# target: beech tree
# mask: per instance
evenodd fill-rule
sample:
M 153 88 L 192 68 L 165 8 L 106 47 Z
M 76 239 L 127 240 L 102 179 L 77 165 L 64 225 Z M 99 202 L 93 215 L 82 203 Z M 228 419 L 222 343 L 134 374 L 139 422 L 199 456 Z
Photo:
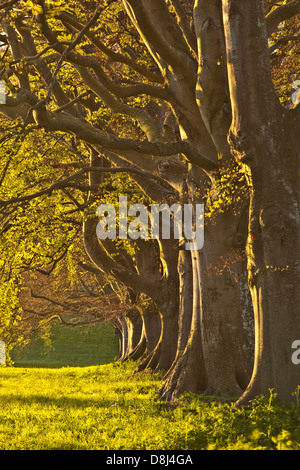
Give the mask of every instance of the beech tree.
M 126 301 L 137 309 L 130 308 L 117 319 L 122 344 L 120 360 L 139 359 L 138 369 L 166 370 L 161 397 L 174 400 L 183 391 L 239 396 L 240 405 L 273 387 L 281 400 L 290 400 L 299 383 L 299 366 L 291 360 L 293 342 L 300 337 L 299 304 L 299 139 L 299 103 L 291 107 L 272 61 L 277 48 L 284 47 L 290 86 L 297 78 L 297 53 L 294 41 L 299 31 L 300 1 L 223 0 L 197 1 L 159 0 L 88 2 L 32 1 L 10 0 L 1 7 L 2 75 L 8 90 L 5 103 L 0 105 L 5 133 L 3 146 L 2 186 L 0 203 L 5 223 L 14 226 L 15 209 L 46 197 L 52 204 L 73 203 L 76 216 L 75 225 L 82 223 L 84 255 L 80 262 L 109 278 L 109 288 L 126 297 Z M 97 218 L 96 207 L 103 201 L 116 201 L 116 195 L 130 193 L 130 202 L 205 204 L 205 241 L 202 249 L 185 250 L 185 240 L 139 239 L 126 245 L 109 239 L 99 240 L 96 234 Z M 47 136 L 64 153 L 61 159 L 57 151 L 46 176 L 34 177 L 20 190 L 11 173 L 13 157 L 4 145 L 11 142 L 17 131 L 20 147 L 31 138 L 29 157 L 34 160 L 34 135 Z M 62 245 L 70 246 L 70 235 L 57 250 L 56 261 L 64 258 Z M 40 172 L 45 166 L 45 156 L 40 152 L 37 164 Z M 127 174 L 120 184 L 116 184 L 116 175 Z M 38 266 L 30 259 L 30 270 Z

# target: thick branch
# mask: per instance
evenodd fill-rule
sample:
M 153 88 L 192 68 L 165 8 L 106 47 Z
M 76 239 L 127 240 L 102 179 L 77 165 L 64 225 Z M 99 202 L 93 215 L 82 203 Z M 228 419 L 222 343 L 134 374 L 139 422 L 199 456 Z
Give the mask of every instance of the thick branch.
M 212 0 L 208 2 L 205 0 L 196 0 L 194 10 L 194 20 L 198 43 L 198 69 L 196 91 L 196 98 L 202 117 L 219 153 L 224 158 L 231 158 L 229 146 L 226 138 L 231 122 L 231 114 L 228 90 L 227 75 L 225 57 L 225 48 L 222 24 L 222 12 L 219 0 Z
M 103 100 L 104 104 L 115 112 L 127 115 L 138 120 L 141 127 L 147 137 L 149 141 L 155 141 L 160 139 L 160 135 L 151 117 L 148 112 L 141 108 L 133 107 L 123 103 L 113 96 L 105 86 L 98 81 L 94 79 L 90 72 L 84 67 L 76 66 L 77 69 L 81 77 L 85 83 L 97 96 Z
M 151 156 L 171 156 L 182 152 L 191 162 L 207 171 L 211 171 L 217 168 L 217 164 L 202 155 L 186 141 L 172 142 L 173 143 L 155 142 L 139 141 L 114 137 L 94 127 L 87 123 L 82 122 L 64 113 L 59 114 L 48 112 L 43 108 L 40 109 L 36 108 L 33 112 L 36 123 L 47 131 L 58 131 L 72 133 L 86 142 L 92 144 L 98 145 L 105 150 L 116 152 L 132 151 Z
M 74 183 L 73 180 L 75 180 L 87 173 L 93 172 L 94 173 L 117 173 L 124 172 L 131 173 L 137 175 L 141 179 L 146 179 L 160 180 L 161 178 L 152 174 L 148 172 L 145 172 L 136 168 L 128 167 L 119 167 L 115 168 L 105 167 L 100 167 L 97 166 L 93 167 L 85 167 L 80 170 L 72 175 L 65 178 L 57 181 L 47 188 L 25 196 L 11 198 L 7 200 L 0 200 L 0 207 L 4 207 L 13 204 L 21 202 L 28 201 L 35 199 L 44 195 L 51 195 L 55 189 L 62 189 L 70 187 L 81 190 L 86 192 L 92 189 L 97 189 L 97 185 L 83 185 L 78 183 Z M 169 196 L 172 192 L 166 190 Z
M 267 31 L 269 37 L 272 34 L 281 22 L 292 17 L 300 14 L 300 0 L 295 0 L 287 3 L 283 5 L 278 7 L 270 12 L 266 17 Z
M 187 71 L 195 68 L 196 62 L 193 57 L 180 29 L 172 16 L 163 0 L 152 0 L 151 2 L 145 1 L 135 2 L 131 0 L 123 0 L 124 5 L 128 14 L 143 38 L 153 56 L 163 71 L 166 66 L 161 63 L 161 58 L 169 66 L 176 68 L 184 66 L 187 67 Z M 191 75 L 189 74 L 188 81 Z
M 180 0 L 170 0 L 171 4 L 172 4 L 175 11 L 177 20 L 180 27 L 188 45 L 189 45 L 191 51 L 195 58 L 197 58 L 197 42 L 196 37 L 193 31 L 188 23 L 188 19 L 183 7 L 181 4 Z
M 159 67 L 164 77 L 168 92 L 171 97 L 171 105 L 178 122 L 182 138 L 190 143 L 193 147 L 210 158 L 217 160 L 217 153 L 214 145 L 200 114 L 195 98 L 195 87 L 197 63 L 186 42 L 182 32 L 174 17 L 167 8 L 165 1 L 159 0 L 135 2 L 131 0 L 122 0 L 125 8 L 131 20 L 137 29 Z M 197 164 L 196 160 L 190 159 L 191 163 Z
M 30 57 L 23 57 L 22 61 L 26 64 L 30 64 L 32 63 L 41 76 L 47 87 L 52 83 L 53 77 L 51 71 L 48 65 L 51 61 L 57 61 L 60 57 L 57 53 L 51 54 L 48 58 L 42 57 L 42 53 L 47 51 L 49 48 L 44 49 L 40 54 L 37 51 L 35 43 L 30 30 L 22 22 L 22 18 L 17 18 L 16 22 L 16 26 L 23 39 L 23 48 Z M 62 106 L 69 103 L 69 99 L 57 81 L 54 81 L 52 89 L 54 97 L 58 105 Z M 79 114 L 76 108 L 72 106 L 69 107 L 69 112 L 75 116 L 79 117 Z
M 111 92 L 119 97 L 123 98 L 127 98 L 132 96 L 136 96 L 141 94 L 145 94 L 162 99 L 167 101 L 171 99 L 165 87 L 155 85 L 141 82 L 123 86 L 119 85 L 110 79 L 104 71 L 98 61 L 91 57 L 86 58 L 77 55 L 75 60 L 71 58 L 69 62 L 77 63 L 84 66 L 91 67 L 94 71 L 99 81 Z
M 12 51 L 13 57 L 14 60 L 18 60 L 22 58 L 22 54 L 20 44 L 15 30 L 11 25 L 7 24 L 5 27 L 8 41 L 10 45 Z M 22 72 L 16 74 L 18 78 L 20 87 L 25 89 L 30 90 L 30 85 L 27 71 L 27 67 L 26 66 L 24 66 Z
M 143 292 L 153 298 L 157 298 L 161 288 L 160 280 L 152 280 L 144 277 L 116 262 L 106 251 L 97 238 L 96 233 L 96 228 L 98 221 L 96 218 L 89 218 L 85 221 L 83 229 L 85 249 L 92 262 L 100 269 L 104 271 L 107 274 L 111 274 L 118 281 L 133 289 L 136 292 Z
M 98 222 L 98 218 L 96 215 L 93 217 L 86 217 L 83 224 L 83 237 L 85 249 L 90 259 L 95 265 L 99 269 L 107 274 L 111 274 L 117 281 L 122 283 L 137 292 L 144 292 L 153 298 L 159 289 L 159 284 L 157 280 L 146 279 L 128 266 L 122 265 L 112 258 L 105 248 L 104 243 L 97 238 L 96 231 L 96 227 Z M 94 149 L 91 149 L 90 161 L 91 167 L 98 162 L 98 156 Z M 96 176 L 91 171 L 89 177 L 90 184 L 94 185 Z M 88 196 L 89 200 L 94 201 L 94 193 L 91 191 Z
M 28 102 L 27 97 L 24 93 L 18 93 L 17 98 L 13 98 L 10 96 L 6 96 L 6 104 L 0 104 L 0 112 L 6 116 L 10 119 L 14 121 L 21 117 L 24 122 L 28 116 L 28 112 L 35 103 Z M 32 116 L 31 118 L 31 122 L 34 122 Z
M 138 185 L 147 196 L 154 201 L 161 203 L 163 201 L 167 198 L 172 196 L 176 196 L 176 193 L 170 189 L 165 188 L 162 184 L 166 182 L 159 176 L 155 176 L 153 173 L 134 169 L 136 171 L 130 172 L 131 177 Z M 118 165 L 118 168 L 127 167 L 126 163 L 123 159 L 118 156 L 111 154 L 106 153 L 107 158 L 114 164 Z
M 238 0 L 223 0 L 223 15 L 227 54 L 227 68 L 233 117 L 232 128 L 236 131 L 245 130 L 257 138 L 262 133 L 273 126 L 273 121 L 278 117 L 278 100 L 275 94 L 271 74 L 264 9 L 264 2 L 260 0 L 246 0 L 242 3 Z
M 103 44 L 99 38 L 92 31 L 87 31 L 85 34 L 98 49 L 102 52 L 107 55 L 112 62 L 119 62 L 124 64 L 128 66 L 146 78 L 151 82 L 158 83 L 163 83 L 163 78 L 152 72 L 144 66 L 131 59 L 131 58 L 120 53 L 117 53 L 111 50 Z M 76 30 L 81 30 L 83 26 L 81 25 L 79 21 L 69 14 L 65 12 L 61 12 L 57 17 L 58 18 L 74 27 Z

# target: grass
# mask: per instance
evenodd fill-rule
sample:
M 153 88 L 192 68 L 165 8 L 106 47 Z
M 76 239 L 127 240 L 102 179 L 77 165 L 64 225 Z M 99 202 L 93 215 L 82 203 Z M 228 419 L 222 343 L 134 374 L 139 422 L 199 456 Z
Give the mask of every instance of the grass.
M 16 367 L 65 367 L 86 366 L 104 364 L 113 362 L 118 355 L 119 347 L 119 343 L 113 327 L 104 323 L 101 323 L 88 326 L 80 326 L 72 327 L 59 324 L 54 325 L 51 330 L 50 335 L 44 339 L 37 335 L 35 339 L 21 350 L 12 350 L 11 357 Z
M 237 450 L 241 449 L 300 450 L 300 407 L 296 404 L 284 405 L 276 402 L 276 398 L 271 392 L 269 397 L 259 397 L 246 408 L 239 410 L 234 409 L 230 402 L 222 403 L 213 397 L 204 397 L 188 394 L 175 406 L 171 406 L 157 399 L 157 392 L 162 382 L 162 377 L 156 374 L 133 374 L 135 363 L 111 363 L 111 364 L 83 367 L 69 367 L 57 369 L 43 368 L 0 367 L 0 450 L 7 450 L 143 450 L 179 450 L 222 449 Z
M 233 407 L 233 401 L 221 402 L 215 397 L 206 397 L 187 394 L 174 406 L 158 400 L 158 392 L 163 380 L 160 375 L 147 373 L 134 374 L 135 363 L 117 364 L 113 361 L 118 354 L 118 341 L 113 328 L 102 324 L 96 326 L 71 328 L 60 325 L 55 325 L 46 341 L 39 338 L 21 351 L 13 351 L 14 367 L 0 367 L 0 450 L 203 450 L 300 450 L 300 413 L 299 392 L 295 404 L 286 405 L 277 403 L 273 392 L 267 397 L 258 397 L 248 407 L 238 410 Z

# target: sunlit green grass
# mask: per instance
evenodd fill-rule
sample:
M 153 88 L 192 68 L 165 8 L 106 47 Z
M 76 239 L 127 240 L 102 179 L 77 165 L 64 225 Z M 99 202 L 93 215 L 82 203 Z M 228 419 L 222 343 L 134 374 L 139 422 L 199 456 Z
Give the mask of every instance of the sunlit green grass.
M 166 450 L 221 449 L 300 449 L 300 409 L 296 404 L 287 406 L 276 404 L 272 396 L 258 399 L 248 408 L 235 411 L 229 403 L 222 403 L 212 397 L 188 395 L 176 406 L 170 406 L 157 399 L 157 392 L 161 384 L 161 376 L 148 374 L 133 375 L 135 364 L 110 364 L 99 366 L 53 369 L 0 367 L 0 450 L 52 450 L 61 449 L 80 450 L 107 449 L 111 450 L 128 449 Z

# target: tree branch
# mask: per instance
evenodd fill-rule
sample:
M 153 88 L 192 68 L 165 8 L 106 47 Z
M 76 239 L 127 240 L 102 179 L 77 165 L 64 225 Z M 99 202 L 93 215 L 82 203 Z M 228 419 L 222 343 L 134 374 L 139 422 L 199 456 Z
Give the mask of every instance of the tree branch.
M 92 167 L 84 167 L 77 172 L 63 179 L 57 181 L 47 188 L 36 192 L 32 194 L 19 197 L 10 198 L 9 200 L 0 200 L 0 207 L 5 207 L 9 205 L 30 200 L 35 199 L 44 195 L 51 195 L 54 190 L 59 189 L 64 189 L 70 187 L 86 192 L 92 189 L 96 189 L 98 185 L 82 185 L 78 183 L 73 183 L 73 180 L 75 180 L 87 173 L 93 172 L 96 173 L 118 173 L 123 172 L 135 174 L 140 178 L 145 179 L 145 178 L 153 180 L 161 181 L 161 178 L 149 172 L 143 171 L 136 168 L 126 166 L 113 168 L 109 167 L 102 167 L 94 166 Z M 165 190 L 167 195 L 175 195 L 171 191 Z M 60 167 L 59 163 L 56 167 Z M 161 190 L 164 190 L 160 185 Z
M 151 72 L 149 69 L 133 60 L 131 58 L 120 53 L 117 53 L 111 50 L 103 44 L 99 38 L 92 31 L 87 31 L 85 34 L 98 49 L 102 52 L 107 55 L 112 62 L 117 62 L 122 63 L 130 67 L 130 68 L 146 78 L 151 82 L 156 83 L 163 83 L 164 81 L 162 77 L 156 74 Z M 59 19 L 69 24 L 78 30 L 81 30 L 83 26 L 72 16 L 66 12 L 62 12 L 56 17 Z
M 37 294 L 34 293 L 32 289 L 30 289 L 30 293 L 32 298 L 40 299 L 45 300 L 57 306 L 59 306 L 67 310 L 74 310 L 72 306 L 66 304 L 50 298 L 46 296 Z M 75 310 L 77 310 L 76 308 Z
M 69 247 L 67 247 L 62 253 L 62 254 L 57 257 L 59 258 L 54 259 L 51 266 L 48 271 L 44 271 L 46 270 L 40 268 L 36 268 L 36 271 L 39 272 L 44 275 L 49 276 L 52 272 L 56 266 L 59 261 L 61 261 L 64 257 L 68 251 Z
M 75 39 L 72 42 L 63 52 L 57 64 L 50 83 L 48 89 L 48 91 L 46 101 L 51 96 L 53 88 L 56 82 L 57 75 L 62 65 L 65 58 L 71 51 L 71 50 L 75 48 L 77 44 L 79 44 L 82 38 L 85 34 L 92 26 L 97 20 L 99 18 L 100 12 L 100 5 L 98 5 L 93 15 L 86 25 L 85 25 L 77 35 Z
M 85 67 L 75 66 L 84 82 L 99 98 L 101 98 L 106 106 L 114 111 L 114 112 L 124 114 L 138 120 L 142 130 L 143 130 L 149 141 L 155 141 L 160 139 L 160 135 L 157 128 L 148 112 L 141 108 L 135 107 L 130 106 L 121 102 L 109 92 L 109 90 L 98 81 L 96 81 L 88 70 Z
M 24 308 L 23 311 L 26 312 L 31 313 L 34 315 L 45 318 L 46 317 L 50 317 L 48 318 L 47 319 L 47 323 L 55 319 L 59 319 L 59 321 L 63 324 L 67 326 L 72 326 L 72 327 L 88 325 L 96 323 L 100 321 L 103 322 L 103 318 L 101 317 L 92 320 L 73 322 L 68 322 L 64 320 L 62 314 L 58 314 L 58 313 L 53 314 L 52 312 L 40 312 L 32 309 Z M 48 300 L 51 301 L 51 299 Z M 45 324 L 45 322 L 42 323 Z
M 19 60 L 22 58 L 22 54 L 20 45 L 15 29 L 9 24 L 5 24 L 5 28 L 7 36 L 7 38 L 11 48 L 14 60 Z M 26 65 L 22 70 L 21 72 L 16 73 L 17 79 L 18 77 L 19 85 L 20 87 L 25 89 L 30 90 L 30 86 L 28 74 Z
M 107 274 L 111 274 L 117 281 L 131 288 L 136 292 L 143 292 L 155 299 L 159 296 L 159 292 L 161 288 L 160 280 L 153 280 L 146 278 L 127 268 L 120 264 L 112 258 L 104 248 L 101 242 L 97 239 L 96 232 L 96 227 L 99 219 L 95 218 L 88 218 L 85 220 L 83 229 L 85 250 L 91 260 L 97 267 Z
M 54 183 L 49 187 L 43 190 L 41 190 L 30 195 L 23 196 L 19 197 L 10 198 L 9 200 L 0 200 L 0 207 L 4 207 L 13 204 L 17 203 L 31 200 L 47 194 L 50 195 L 55 189 L 59 189 L 72 186 L 71 181 L 81 176 L 85 173 L 85 170 L 81 170 L 77 172 L 77 173 L 67 177 Z M 87 186 L 84 190 L 88 190 Z
M 156 295 L 159 288 L 159 284 L 157 280 L 146 279 L 135 271 L 126 266 L 119 263 L 111 257 L 101 240 L 98 239 L 96 233 L 96 228 L 99 218 L 95 215 L 94 217 L 86 217 L 83 224 L 83 237 L 85 249 L 88 256 L 95 266 L 107 274 L 111 275 L 119 282 L 124 284 L 136 292 L 143 292 L 152 297 Z M 94 149 L 91 149 L 90 158 L 91 168 L 97 162 L 98 156 Z M 95 182 L 96 184 L 95 177 L 90 171 L 89 176 L 89 181 L 92 186 Z M 89 200 L 94 200 L 94 195 L 92 191 L 89 194 Z
M 258 139 L 260 134 L 265 132 L 273 127 L 273 120 L 278 118 L 279 106 L 278 99 L 275 94 L 271 73 L 263 2 L 259 0 L 246 0 L 242 3 L 238 0 L 222 0 L 223 8 L 223 15 L 227 55 L 227 66 L 233 118 L 231 126 L 236 132 L 243 131 Z M 256 157 L 252 154 L 251 158 Z
M 157 176 L 150 172 L 138 170 L 130 173 L 132 178 L 138 185 L 147 196 L 154 201 L 161 202 L 167 198 L 178 195 L 174 191 L 165 187 L 165 180 L 159 176 Z M 108 153 L 106 153 L 107 158 L 114 164 L 115 164 L 120 168 L 126 164 L 125 168 L 127 167 L 126 163 L 123 159 L 118 156 Z
M 180 0 L 169 0 L 172 5 L 175 11 L 177 20 L 180 27 L 187 43 L 191 50 L 192 54 L 193 54 L 195 59 L 197 59 L 197 41 L 196 36 L 188 23 L 188 19 L 183 7 L 181 4 Z
M 59 60 L 60 56 L 58 53 L 54 53 L 47 57 L 41 57 L 53 46 L 51 45 L 45 48 L 38 54 L 35 43 L 31 32 L 26 25 L 23 24 L 23 19 L 21 16 L 16 19 L 15 23 L 16 27 L 23 39 L 22 47 L 25 51 L 28 57 L 23 57 L 22 60 L 25 64 L 33 64 L 35 68 L 48 88 L 52 82 L 53 78 L 51 70 L 48 66 L 49 63 Z M 66 94 L 59 83 L 55 79 L 52 90 L 53 95 L 58 105 L 63 106 L 69 102 L 68 96 Z M 69 106 L 69 113 L 75 116 L 80 117 L 79 113 L 75 107 Z M 63 42 L 62 44 L 69 46 L 70 43 Z
M 66 114 L 62 113 L 58 115 L 55 113 L 47 112 L 44 106 L 33 110 L 34 119 L 36 123 L 47 131 L 58 131 L 72 133 L 86 142 L 90 144 L 98 145 L 105 150 L 115 153 L 121 152 L 120 155 L 124 155 L 124 151 L 138 152 L 144 155 L 155 156 L 172 156 L 182 152 L 191 162 L 207 171 L 211 171 L 217 169 L 217 164 L 208 158 L 202 155 L 186 141 L 170 142 L 172 143 L 139 141 L 115 137 L 95 128 L 89 124 L 78 120 Z M 0 105 L 0 112 L 2 107 L 5 105 Z
M 167 87 L 158 86 L 146 83 L 141 82 L 130 85 L 122 86 L 118 85 L 107 76 L 100 65 L 98 61 L 93 58 L 90 59 L 90 63 L 86 64 L 93 69 L 99 81 L 111 92 L 121 98 L 127 98 L 132 96 L 136 96 L 141 94 L 145 94 L 162 99 L 166 101 L 170 101 L 170 97 L 166 88 Z M 80 57 L 79 60 L 77 56 L 77 62 L 79 65 L 84 64 L 84 58 Z
M 5 2 L 0 6 L 0 10 L 5 9 L 5 10 L 2 14 L 0 18 L 0 22 L 2 21 L 9 12 L 11 8 L 15 4 L 20 0 L 11 0 L 7 2 Z
M 182 69 L 183 63 L 188 70 L 196 68 L 196 62 L 188 46 L 178 25 L 170 13 L 164 1 L 160 0 L 152 0 L 151 3 L 143 0 L 139 2 L 135 2 L 132 0 L 123 0 L 124 6 L 132 21 L 144 39 L 156 61 L 164 70 L 160 58 L 164 60 L 168 66 L 179 67 Z M 190 80 L 190 73 L 187 79 Z
M 220 2 L 217 0 L 212 0 L 208 2 L 205 0 L 196 0 L 194 10 L 194 16 L 195 28 L 198 41 L 198 67 L 196 91 L 196 98 L 201 114 L 218 151 L 222 158 L 228 159 L 232 158 L 227 140 L 227 135 L 231 121 L 231 114 L 225 57 L 226 56 L 222 23 L 222 14 Z

